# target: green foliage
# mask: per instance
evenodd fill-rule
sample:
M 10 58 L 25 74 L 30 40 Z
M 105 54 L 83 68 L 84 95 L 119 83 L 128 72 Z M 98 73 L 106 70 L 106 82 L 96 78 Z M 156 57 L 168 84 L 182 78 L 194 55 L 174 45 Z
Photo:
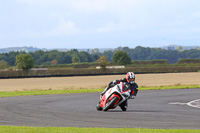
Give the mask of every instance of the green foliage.
M 109 50 L 110 51 L 103 51 L 105 52 L 101 54 L 107 56 L 109 62 L 112 62 L 112 58 L 114 53 L 113 52 Z
M 34 59 L 35 65 L 49 64 L 50 66 L 53 60 L 57 60 L 58 64 L 71 64 L 72 62 L 72 58 L 74 57 L 78 58 L 80 63 L 83 62 L 89 62 L 87 63 L 93 62 L 97 62 L 95 61 L 99 59 L 99 57 L 104 55 L 108 57 L 108 61 L 111 62 L 115 52 L 109 50 L 102 53 L 101 53 L 99 49 L 94 49 L 90 51 L 90 53 L 82 51 L 79 52 L 78 50 L 74 49 L 71 50 L 66 52 L 57 51 L 59 50 L 45 51 L 40 50 L 38 51 L 29 53 Z M 191 58 L 192 59 L 196 58 L 196 59 L 200 58 L 200 50 L 196 49 L 186 50 L 180 50 L 180 48 L 177 50 L 167 50 L 156 48 L 154 48 L 144 47 L 139 46 L 135 48 L 121 47 L 116 48 L 115 51 L 125 51 L 131 59 L 132 61 L 143 60 L 166 60 L 170 63 L 173 64 L 178 62 L 178 60 L 183 59 Z M 0 54 L 0 60 L 2 60 L 7 61 L 9 66 L 15 66 L 16 58 L 17 55 L 22 54 L 27 54 L 24 52 L 8 52 L 10 53 L 6 53 Z
M 34 61 L 33 57 L 29 54 L 19 54 L 21 55 L 17 55 L 16 58 L 16 64 L 17 68 L 24 70 L 27 70 L 33 67 L 34 65 Z
M 73 56 L 72 61 L 74 64 L 80 62 L 80 61 L 79 57 L 74 57 Z
M 112 60 L 113 60 L 115 64 L 120 65 L 124 65 L 131 64 L 131 59 L 127 53 L 128 52 L 122 51 L 116 51 L 113 56 Z
M 0 63 L 0 69 L 4 69 L 9 67 L 9 66 L 8 62 L 7 62 L 3 60 L 1 60 Z
M 0 60 L 4 60 L 4 61 L 8 62 L 9 66 L 15 66 L 16 56 L 20 54 L 27 54 L 24 52 L 8 52 L 10 53 L 6 53 L 0 54 Z
M 11 70 L 5 71 L 0 71 L 0 77 L 3 78 L 31 77 L 38 77 L 57 76 L 67 76 L 86 75 L 100 75 L 105 74 L 103 75 L 112 74 L 120 74 L 124 73 L 125 74 L 129 71 L 133 71 L 133 72 L 138 74 L 143 73 L 170 73 L 189 72 L 197 72 L 199 69 L 199 65 L 195 66 L 194 65 L 190 66 L 171 65 L 157 66 L 150 66 L 146 67 L 142 66 L 135 66 L 117 69 L 106 69 L 106 71 L 103 71 L 99 69 L 93 68 L 87 68 L 90 67 L 86 64 L 78 65 L 74 64 L 74 67 L 71 63 L 70 67 L 71 66 L 75 68 L 65 68 L 67 67 L 60 68 L 59 65 L 56 65 L 56 67 L 50 68 L 48 68 L 48 71 L 44 70 L 30 70 L 26 72 L 28 73 L 23 73 L 23 71 L 15 71 Z M 86 68 L 81 68 L 84 67 Z
M 182 59 L 178 61 L 178 64 L 185 64 L 198 63 L 200 64 L 200 59 Z
M 103 72 L 104 71 L 106 70 L 106 66 L 109 64 L 108 59 L 108 57 L 106 56 L 101 56 L 98 60 L 100 66 Z
M 143 66 L 148 65 L 169 65 L 169 62 L 166 60 L 136 60 L 138 61 L 134 61 L 131 63 L 135 66 L 139 65 L 137 66 L 145 65 Z

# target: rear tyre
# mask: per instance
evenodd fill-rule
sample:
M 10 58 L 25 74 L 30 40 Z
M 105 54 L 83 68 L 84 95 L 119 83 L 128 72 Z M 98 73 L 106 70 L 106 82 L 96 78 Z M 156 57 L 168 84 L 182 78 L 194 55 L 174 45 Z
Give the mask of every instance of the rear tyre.
M 100 106 L 100 103 L 97 103 L 96 108 L 98 111 L 102 111 L 103 108 Z
M 113 100 L 112 98 L 109 102 L 108 101 L 103 109 L 103 111 L 107 111 L 109 109 L 117 102 L 118 98 L 116 95 L 114 98 L 113 96 Z

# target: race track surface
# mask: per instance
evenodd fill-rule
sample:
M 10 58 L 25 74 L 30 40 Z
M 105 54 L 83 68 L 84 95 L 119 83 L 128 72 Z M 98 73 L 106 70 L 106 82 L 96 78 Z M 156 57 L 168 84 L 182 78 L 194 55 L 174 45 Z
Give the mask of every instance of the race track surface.
M 28 96 L 14 97 L 0 98 L 0 125 L 28 126 L 46 127 L 49 126 L 53 127 L 57 126 L 62 127 L 95 127 L 118 128 L 151 128 L 174 129 L 200 129 L 200 108 L 197 108 L 189 106 L 185 103 L 199 99 L 200 99 L 200 89 L 185 89 L 181 90 L 159 90 L 139 91 L 137 98 L 133 100 L 131 98 L 128 102 L 129 104 L 128 110 L 124 113 L 119 107 L 113 110 L 110 110 L 106 112 L 97 111 L 95 106 L 99 100 L 99 93 L 69 94 L 53 95 L 39 96 Z

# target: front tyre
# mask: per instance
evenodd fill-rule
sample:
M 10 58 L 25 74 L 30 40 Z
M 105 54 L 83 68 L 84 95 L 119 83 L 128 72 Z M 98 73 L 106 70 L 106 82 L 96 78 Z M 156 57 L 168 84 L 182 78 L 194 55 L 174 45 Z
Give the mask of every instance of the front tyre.
M 112 99 L 108 102 L 106 104 L 104 108 L 103 107 L 103 111 L 106 111 L 112 107 L 113 107 L 114 104 L 118 101 L 118 97 L 116 96 L 114 96 L 113 99 Z
M 100 106 L 100 103 L 97 103 L 96 108 L 98 111 L 102 111 L 103 108 Z

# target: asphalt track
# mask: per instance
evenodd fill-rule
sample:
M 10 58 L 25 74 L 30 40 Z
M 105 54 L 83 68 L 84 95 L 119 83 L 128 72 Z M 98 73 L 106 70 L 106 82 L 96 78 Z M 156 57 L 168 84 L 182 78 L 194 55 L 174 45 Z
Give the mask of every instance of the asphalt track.
M 200 108 L 197 108 L 189 106 L 185 103 L 199 99 L 200 99 L 200 89 L 185 89 L 181 90 L 159 90 L 139 91 L 137 98 L 133 100 L 129 100 L 129 106 L 127 112 L 122 112 L 120 108 L 117 108 L 113 110 L 109 110 L 108 112 L 97 111 L 95 107 L 99 99 L 99 93 L 70 94 L 53 95 L 37 96 L 28 96 L 14 97 L 0 98 L 0 125 L 26 126 L 47 127 L 95 127 L 118 128 L 151 128 L 174 129 L 200 129 Z

